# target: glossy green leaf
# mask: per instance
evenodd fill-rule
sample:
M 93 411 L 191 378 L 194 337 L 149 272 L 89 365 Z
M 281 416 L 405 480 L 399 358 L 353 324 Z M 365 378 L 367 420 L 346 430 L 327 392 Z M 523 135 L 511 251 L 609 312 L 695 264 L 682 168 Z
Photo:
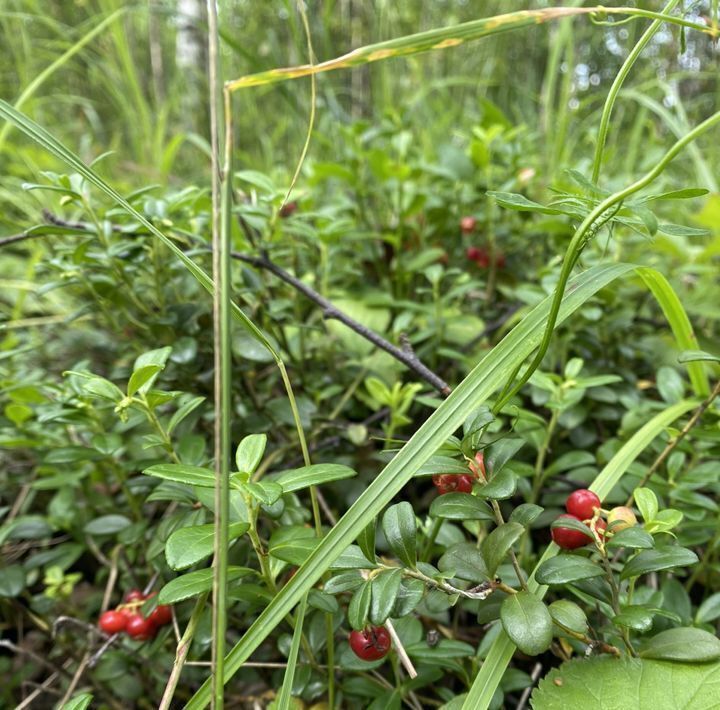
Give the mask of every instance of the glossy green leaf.
M 129 380 L 133 383 L 133 378 L 137 375 L 138 386 L 136 390 L 147 394 L 157 378 L 159 372 L 163 370 L 172 351 L 170 346 L 169 346 L 145 352 L 136 359 L 133 369 L 133 374 Z
M 402 579 L 402 570 L 396 569 L 394 570 L 384 570 L 371 579 L 371 583 L 372 595 L 369 614 L 370 622 L 375 625 L 382 625 L 391 614 L 399 590 Z
M 354 470 L 346 466 L 338 464 L 315 464 L 306 467 L 284 471 L 279 474 L 267 477 L 272 481 L 281 485 L 285 492 L 297 491 L 312 486 L 319 486 L 334 481 L 347 479 L 357 475 Z
M 180 570 L 191 566 L 213 554 L 214 550 L 214 525 L 208 524 L 182 528 L 173 532 L 166 542 L 165 553 L 168 564 L 173 570 Z M 228 537 L 232 540 L 244 534 L 250 528 L 248 523 L 234 523 L 229 526 Z
M 353 629 L 360 630 L 366 626 L 372 597 L 372 589 L 370 581 L 365 581 L 354 593 L 352 598 L 349 603 L 347 612 L 348 622 Z
M 371 560 L 375 560 L 376 556 L 375 548 L 376 530 L 376 521 L 372 520 L 363 530 L 358 537 L 357 542 L 364 556 Z
M 489 505 L 477 497 L 470 494 L 453 492 L 438 496 L 431 504 L 429 514 L 434 517 L 456 520 L 494 520 L 494 515 Z
M 554 622 L 559 625 L 576 633 L 584 634 L 587 633 L 588 624 L 586 615 L 582 608 L 577 604 L 568 600 L 562 599 L 556 601 L 549 605 L 548 610 Z
M 264 505 L 269 506 L 274 504 L 283 494 L 283 488 L 278 483 L 268 480 L 263 480 L 256 482 L 247 482 L 244 487 L 251 496 Z
M 493 578 L 499 566 L 505 558 L 514 544 L 524 533 L 525 529 L 520 523 L 508 522 L 497 527 L 486 537 L 481 546 L 481 552 L 486 564 L 487 573 Z
M 132 374 L 128 382 L 127 390 L 127 394 L 130 398 L 141 389 L 141 388 L 152 380 L 163 368 L 161 365 L 146 365 L 135 370 Z
M 503 468 L 500 472 L 493 476 L 488 483 L 479 487 L 477 491 L 478 496 L 485 498 L 497 500 L 503 500 L 511 497 L 515 492 L 517 484 L 517 476 L 508 468 Z
M 173 604 L 208 591 L 212 588 L 213 576 L 212 567 L 187 573 L 168 582 L 160 591 L 158 597 L 158 602 L 162 604 Z M 255 570 L 247 567 L 230 566 L 228 570 L 228 581 L 232 581 L 248 575 L 256 574 Z
M 269 544 L 269 553 L 274 557 L 294 565 L 301 565 L 318 545 L 320 540 L 312 529 L 300 526 L 289 526 L 275 530 L 271 536 Z
M 484 557 L 475 544 L 470 542 L 461 542 L 449 547 L 438 562 L 438 568 L 442 571 L 457 577 L 477 584 L 483 581 L 489 581 L 491 578 L 486 565 Z
M 720 592 L 716 592 L 703 601 L 699 607 L 696 614 L 695 619 L 696 624 L 708 623 L 720 618 Z
M 680 547 L 665 546 L 654 549 L 641 551 L 624 566 L 620 576 L 622 580 L 653 572 L 695 564 L 698 560 L 697 555 L 692 551 L 686 548 Z
M 389 545 L 394 554 L 408 567 L 414 568 L 417 560 L 416 551 L 416 542 L 417 528 L 414 510 L 409 502 L 404 501 L 388 508 L 383 517 L 382 524 L 384 534 Z
M 25 571 L 21 565 L 14 564 L 0 569 L 0 597 L 11 598 L 19 596 L 25 587 L 26 581 Z
M 640 651 L 640 657 L 658 660 L 669 660 L 681 662 L 687 662 L 704 663 L 720 659 L 720 640 L 715 635 L 701 629 L 690 627 L 684 628 L 674 628 L 661 632 L 650 639 Z
M 651 535 L 639 526 L 635 526 L 619 531 L 606 541 L 606 547 L 610 549 L 624 547 L 634 549 L 651 549 L 654 545 L 654 540 Z
M 514 508 L 508 520 L 510 522 L 515 522 L 527 527 L 545 510 L 542 507 L 535 504 L 524 503 Z
M 85 525 L 84 531 L 91 535 L 105 535 L 114 534 L 123 530 L 131 525 L 131 521 L 126 516 L 115 514 L 111 514 L 96 518 Z
M 544 585 L 559 585 L 603 575 L 604 571 L 599 563 L 582 556 L 576 555 L 562 554 L 544 561 L 537 569 L 534 576 L 537 582 Z
M 158 464 L 148 468 L 143 471 L 144 474 L 163 479 L 200 487 L 214 487 L 215 483 L 215 474 L 210 469 L 182 464 Z
M 166 430 L 169 436 L 181 422 L 196 408 L 205 401 L 205 397 L 199 396 L 190 397 L 181 404 L 169 420 Z
M 616 626 L 629 628 L 640 633 L 647 631 L 652 627 L 653 613 L 644 607 L 636 605 L 622 607 L 621 612 L 611 618 Z
M 88 708 L 93 699 L 93 695 L 89 693 L 82 693 L 73 696 L 70 700 L 63 704 L 61 710 L 84 710 Z
M 520 650 L 529 655 L 534 656 L 546 651 L 552 643 L 553 629 L 553 621 L 547 607 L 543 602 L 530 592 L 522 591 L 506 597 L 501 606 L 501 619 L 503 627 L 508 636 Z
M 243 473 L 250 474 L 254 473 L 264 454 L 267 441 L 267 435 L 263 433 L 261 434 L 252 434 L 243 438 L 236 450 L 235 460 L 238 471 Z

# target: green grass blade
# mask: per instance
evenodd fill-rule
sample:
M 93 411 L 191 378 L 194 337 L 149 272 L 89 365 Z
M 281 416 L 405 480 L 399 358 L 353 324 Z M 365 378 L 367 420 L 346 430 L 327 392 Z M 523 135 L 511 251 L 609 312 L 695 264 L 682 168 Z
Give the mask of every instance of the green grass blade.
M 226 658 L 226 683 L 331 564 L 404 486 L 419 468 L 464 421 L 468 415 L 504 383 L 511 373 L 540 343 L 552 301 L 549 297 L 539 305 L 488 354 L 418 430 L 393 460 L 377 477 L 332 529 L 291 580 L 267 606 Z M 599 265 L 571 280 L 556 323 L 562 322 L 594 294 L 614 280 L 631 272 L 636 267 L 628 264 Z M 210 698 L 210 686 L 207 681 L 189 702 L 187 708 L 197 710 L 206 706 Z
M 629 439 L 603 469 L 590 487 L 602 499 L 608 494 L 635 460 L 660 433 L 675 420 L 698 405 L 696 400 L 684 400 L 660 412 Z M 503 631 L 493 643 L 463 705 L 463 710 L 486 710 L 515 651 L 516 647 Z M 528 589 L 542 599 L 548 589 L 535 581 L 533 573 L 528 581 Z M 552 542 L 538 562 L 535 571 L 545 561 L 555 556 L 560 549 Z
M 680 350 L 699 350 L 700 348 L 691 323 L 683 306 L 678 296 L 664 275 L 652 268 L 638 268 L 637 272 L 647 287 L 651 291 L 662 310 L 671 328 L 677 344 Z M 688 373 L 695 396 L 706 398 L 710 393 L 710 385 L 705 367 L 702 362 L 695 361 L 687 363 Z
M 581 8 L 556 7 L 530 11 L 520 11 L 472 21 L 448 27 L 435 29 L 361 47 L 339 57 L 314 65 L 309 64 L 285 68 L 279 68 L 241 77 L 226 84 L 230 91 L 248 87 L 264 85 L 339 69 L 356 67 L 380 60 L 413 55 L 432 50 L 453 47 L 488 36 L 568 17 L 586 14 L 595 14 L 607 12 L 607 8 L 598 6 Z M 717 34 L 713 28 L 685 20 L 681 18 L 629 7 L 612 7 L 612 15 L 627 15 L 665 21 L 712 35 Z
M 612 110 L 623 83 L 645 47 L 662 26 L 663 22 L 658 19 L 653 22 L 644 33 L 628 55 L 616 76 L 606 98 L 599 126 L 591 178 L 593 184 L 598 182 L 602 161 Z M 671 0 L 662 10 L 663 14 L 668 13 L 678 4 L 679 0 Z
M 623 97 L 629 98 L 656 114 L 676 137 L 680 138 L 688 133 L 690 129 L 688 122 L 681 117 L 674 115 L 660 103 L 642 91 L 633 89 L 626 89 L 621 92 Z M 713 192 L 718 192 L 718 180 L 707 163 L 700 148 L 695 144 L 690 144 L 687 148 L 688 153 L 694 163 L 699 179 Z M 675 110 L 680 110 L 680 100 L 678 96 Z
M 281 692 L 278 701 L 278 710 L 289 710 L 294 677 L 302 634 L 307 602 L 307 594 L 301 600 L 296 618 L 296 623 Z
M 53 62 L 35 77 L 22 92 L 15 102 L 14 107 L 18 110 L 52 74 L 66 63 L 112 23 L 128 10 L 122 7 L 109 15 Z M 2 152 L 7 135 L 11 127 L 11 123 L 7 123 L 0 131 L 0 152 Z

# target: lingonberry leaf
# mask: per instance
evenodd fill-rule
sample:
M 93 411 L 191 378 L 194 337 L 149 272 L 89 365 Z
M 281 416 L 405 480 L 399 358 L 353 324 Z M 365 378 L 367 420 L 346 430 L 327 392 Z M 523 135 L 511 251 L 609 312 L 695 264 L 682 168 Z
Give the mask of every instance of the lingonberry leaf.
M 369 615 L 370 622 L 375 625 L 382 625 L 391 613 L 399 590 L 402 577 L 402 569 L 395 569 L 393 570 L 384 570 L 371 579 L 371 585 L 372 594 Z
M 547 560 L 540 565 L 535 574 L 535 580 L 541 584 L 548 585 L 559 585 L 600 576 L 604 573 L 601 565 L 586 557 L 578 555 L 562 554 Z
M 690 627 L 676 628 L 663 631 L 648 640 L 639 653 L 642 658 L 702 663 L 720 659 L 720 640 L 714 635 L 702 629 Z
M 429 511 L 431 516 L 453 520 L 494 520 L 494 515 L 488 504 L 473 495 L 465 493 L 448 493 L 434 498 Z
M 416 551 L 416 519 L 412 505 L 405 501 L 390 507 L 384 514 L 382 524 L 386 539 L 392 551 L 406 566 L 414 568 L 417 560 Z
M 481 548 L 481 552 L 485 561 L 487 572 L 492 578 L 495 574 L 497 569 L 510 550 L 512 546 L 524 533 L 525 529 L 521 524 L 513 522 L 509 522 L 495 528 L 482 543 Z
M 621 580 L 639 576 L 643 574 L 684 566 L 692 565 L 698 561 L 697 555 L 689 549 L 677 546 L 664 546 L 649 550 L 644 550 L 626 564 L 621 573 Z
M 520 650 L 529 655 L 537 655 L 547 650 L 551 646 L 553 630 L 553 621 L 547 606 L 531 592 L 521 591 L 506 598 L 501 607 L 501 619 L 503 627 L 508 636 Z

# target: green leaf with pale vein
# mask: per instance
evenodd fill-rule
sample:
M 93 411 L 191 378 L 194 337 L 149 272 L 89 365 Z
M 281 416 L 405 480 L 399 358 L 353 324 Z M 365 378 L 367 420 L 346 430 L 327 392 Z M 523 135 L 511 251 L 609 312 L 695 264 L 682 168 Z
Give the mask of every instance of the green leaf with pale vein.
M 717 708 L 720 695 L 720 664 L 688 664 L 629 658 L 625 656 L 619 659 L 607 657 L 572 660 L 553 670 L 541 680 L 538 687 L 532 694 L 531 703 L 532 710 L 567 710 L 571 708 L 625 709 L 686 710 L 713 710 Z

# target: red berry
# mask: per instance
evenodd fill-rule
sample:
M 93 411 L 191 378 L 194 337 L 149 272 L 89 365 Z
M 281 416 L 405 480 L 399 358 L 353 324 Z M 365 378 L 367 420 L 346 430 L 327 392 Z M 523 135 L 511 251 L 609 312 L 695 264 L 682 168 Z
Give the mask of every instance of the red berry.
M 479 258 L 481 251 L 478 247 L 474 246 L 469 246 L 466 251 L 466 256 L 468 260 L 476 261 Z
M 475 260 L 477 264 L 480 268 L 487 268 L 490 264 L 490 258 L 488 252 L 484 249 L 480 249 L 477 257 Z
M 501 269 L 505 267 L 506 263 L 506 259 L 504 254 L 502 252 L 498 252 L 496 255 L 495 260 L 496 267 Z
M 373 661 L 378 660 L 386 656 L 391 647 L 391 638 L 386 628 L 382 626 L 378 627 L 372 627 L 359 631 L 353 630 L 349 637 L 350 646 L 356 656 L 365 661 Z
M 155 627 L 160 627 L 169 624 L 172 619 L 172 612 L 170 606 L 164 605 L 158 605 L 150 614 L 148 617 L 148 621 Z
M 581 532 L 574 529 L 561 527 L 552 527 L 551 532 L 552 540 L 563 549 L 575 549 L 584 546 L 591 542 L 591 538 Z M 561 514 L 557 519 L 565 518 L 579 520 L 576 516 L 569 514 Z
M 601 502 L 598 496 L 593 492 L 587 489 L 579 489 L 570 494 L 566 502 L 566 509 L 568 513 L 582 520 L 586 520 L 592 518 L 596 508 L 601 508 Z
M 472 476 L 465 474 L 436 474 L 432 477 L 434 486 L 435 485 L 440 495 L 452 492 L 470 493 L 472 491 L 473 481 Z
M 146 597 L 141 590 L 137 589 L 133 589 L 128 592 L 125 597 L 125 601 L 127 602 L 144 601 Z
M 128 635 L 137 640 L 146 640 L 154 636 L 155 632 L 155 628 L 151 622 L 140 614 L 134 614 L 127 619 L 126 631 Z
M 120 611 L 114 610 L 109 610 L 102 614 L 99 619 L 99 627 L 105 632 L 109 634 L 113 634 L 121 632 L 126 628 L 127 618 L 125 614 Z
M 477 218 L 470 216 L 463 216 L 460 221 L 460 228 L 463 233 L 467 234 L 471 233 L 475 230 L 477 223 Z
M 279 216 L 282 218 L 286 218 L 292 215 L 298 208 L 298 203 L 294 201 L 283 204 L 279 211 Z

